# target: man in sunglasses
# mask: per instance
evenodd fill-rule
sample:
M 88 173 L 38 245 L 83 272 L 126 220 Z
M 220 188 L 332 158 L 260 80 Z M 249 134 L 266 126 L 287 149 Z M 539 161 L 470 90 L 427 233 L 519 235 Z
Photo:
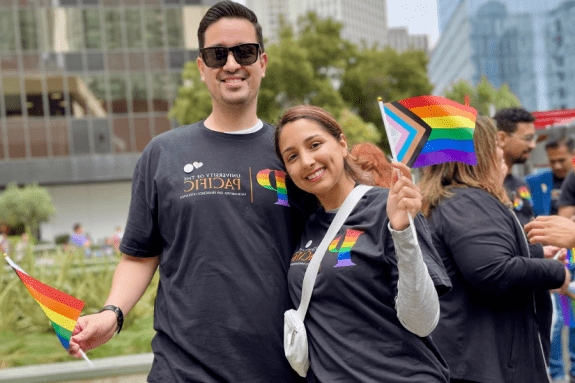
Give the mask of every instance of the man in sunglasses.
M 154 328 L 157 332 L 152 342 L 154 360 L 148 382 L 293 382 L 295 375 L 285 357 L 283 347 L 283 313 L 291 307 L 287 285 L 287 272 L 294 244 L 298 239 L 305 220 L 304 197 L 286 177 L 285 170 L 277 158 L 273 146 L 274 128 L 257 118 L 257 95 L 267 64 L 261 28 L 254 13 L 242 5 L 227 1 L 213 5 L 201 20 L 198 31 L 200 55 L 197 61 L 201 76 L 211 95 L 213 110 L 206 120 L 170 131 L 153 139 L 143 152 L 134 172 L 132 197 L 128 220 L 120 247 L 123 256 L 115 272 L 111 291 L 102 312 L 80 318 L 72 336 L 70 354 L 81 358 L 79 349 L 88 350 L 107 342 L 120 327 L 124 317 L 141 297 L 159 265 L 160 280 L 155 303 Z

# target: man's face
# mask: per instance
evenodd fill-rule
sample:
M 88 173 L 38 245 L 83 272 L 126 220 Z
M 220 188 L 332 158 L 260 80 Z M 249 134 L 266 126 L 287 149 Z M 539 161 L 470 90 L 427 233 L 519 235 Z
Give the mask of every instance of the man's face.
M 564 179 L 569 173 L 573 169 L 572 157 L 573 159 L 573 154 L 566 145 L 562 144 L 555 148 L 548 148 L 547 153 L 552 171 L 555 176 L 560 179 Z
M 202 81 L 206 84 L 211 95 L 214 106 L 228 107 L 232 105 L 243 105 L 247 107 L 252 106 L 257 100 L 257 95 L 261 81 L 265 74 L 267 63 L 267 57 L 265 53 L 261 54 L 256 62 L 250 65 L 244 66 L 237 63 L 232 53 L 229 52 L 226 64 L 220 68 L 208 68 L 201 57 L 197 59 Z M 205 47 L 219 46 L 230 47 L 245 43 L 258 43 L 255 28 L 252 23 L 245 19 L 233 18 L 222 18 L 208 27 L 205 33 Z
M 534 123 L 524 122 L 519 122 L 517 125 L 517 130 L 511 134 L 504 133 L 500 138 L 501 145 L 504 151 L 506 162 L 512 164 L 520 164 L 525 163 L 528 159 L 532 150 L 535 148 L 536 143 Z

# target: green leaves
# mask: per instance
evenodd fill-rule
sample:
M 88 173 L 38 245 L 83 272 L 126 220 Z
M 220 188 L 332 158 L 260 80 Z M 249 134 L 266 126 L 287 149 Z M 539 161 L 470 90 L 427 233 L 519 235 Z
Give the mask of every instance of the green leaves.
M 502 85 L 498 90 L 493 85 L 492 86 L 484 75 L 476 87 L 474 87 L 464 80 L 462 80 L 454 85 L 451 91 L 445 92 L 445 97 L 457 102 L 464 104 L 464 97 L 468 94 L 470 101 L 470 105 L 478 110 L 479 114 L 487 116 L 491 116 L 490 105 L 492 105 L 493 112 L 505 108 L 521 106 L 521 103 L 515 94 L 513 94 L 507 84 Z
M 15 226 L 23 223 L 26 227 L 27 231 L 29 231 L 37 237 L 39 223 L 44 221 L 51 217 L 55 212 L 51 197 L 46 189 L 35 184 L 25 186 L 20 189 L 17 184 L 13 183 L 8 185 L 4 192 L 0 196 L 0 221 L 1 221 L 11 226 Z
M 176 119 L 180 125 L 185 125 L 199 121 L 208 117 L 212 110 L 211 97 L 207 88 L 201 80 L 199 70 L 195 61 L 191 61 L 186 64 L 182 73 L 183 85 L 178 90 L 178 94 L 173 107 L 169 112 L 169 116 Z

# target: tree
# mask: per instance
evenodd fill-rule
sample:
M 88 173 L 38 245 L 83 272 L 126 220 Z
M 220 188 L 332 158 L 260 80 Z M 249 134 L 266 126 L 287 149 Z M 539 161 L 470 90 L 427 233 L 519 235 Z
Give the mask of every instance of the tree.
M 343 76 L 340 92 L 344 100 L 356 109 L 358 114 L 364 121 L 372 123 L 382 132 L 383 143 L 387 141 L 381 115 L 376 98 L 381 97 L 386 102 L 398 101 L 406 98 L 430 94 L 433 88 L 427 76 L 426 66 L 428 61 L 424 51 L 409 51 L 399 54 L 389 47 L 382 51 L 373 48 L 358 52 L 356 59 L 350 66 Z
M 381 141 L 381 133 L 373 123 L 366 123 L 356 114 L 346 109 L 342 111 L 339 123 L 346 137 L 348 146 L 349 148 L 358 143 L 366 142 L 377 143 Z
M 39 223 L 48 220 L 55 212 L 51 196 L 46 189 L 35 184 L 25 186 L 21 188 L 15 183 L 10 183 L 0 197 L 0 220 L 6 224 L 12 226 L 20 224 L 24 224 L 27 232 L 32 233 L 37 239 L 39 232 Z
M 351 45 L 340 38 L 341 23 L 334 23 L 331 19 L 319 20 L 314 13 L 309 13 L 306 17 L 300 18 L 299 23 L 301 32 L 297 38 L 291 25 L 284 25 L 280 33 L 280 43 L 269 46 L 268 50 L 268 66 L 266 72 L 266 78 L 262 81 L 258 102 L 258 116 L 271 122 L 276 120 L 285 109 L 298 104 L 310 104 L 324 108 L 338 118 L 341 112 L 346 106 L 341 96 L 334 86 L 335 74 L 342 71 L 344 66 L 344 61 L 334 58 L 346 56 L 345 52 Z M 327 51 L 329 59 L 323 56 Z
M 466 95 L 469 96 L 469 105 L 475 108 L 482 115 L 490 116 L 490 104 L 497 110 L 512 107 L 520 107 L 521 103 L 515 94 L 511 92 L 510 88 L 507 84 L 503 84 L 498 90 L 490 84 L 486 76 L 483 76 L 475 88 L 464 79 L 452 86 L 452 90 L 444 93 L 445 97 L 459 103 L 464 104 Z
M 199 121 L 208 117 L 212 110 L 211 97 L 207 88 L 201 80 L 199 70 L 195 61 L 187 62 L 182 73 L 183 85 L 179 87 L 177 97 L 172 108 L 169 113 L 170 118 L 175 118 L 179 124 L 184 125 L 193 123 Z

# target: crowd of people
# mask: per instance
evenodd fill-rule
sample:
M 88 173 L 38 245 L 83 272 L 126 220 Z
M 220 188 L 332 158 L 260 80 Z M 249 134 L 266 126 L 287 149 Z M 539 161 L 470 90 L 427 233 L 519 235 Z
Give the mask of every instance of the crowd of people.
M 155 137 L 141 155 L 134 172 L 129 218 L 119 248 L 122 253 L 106 303 L 99 313 L 80 317 L 72 334 L 69 351 L 74 357 L 110 341 L 159 269 L 160 277 L 155 306 L 153 347 L 154 359 L 148 382 L 459 382 L 547 382 L 564 377 L 550 369 L 552 309 L 551 290 L 565 294 L 572 277 L 561 258 L 562 248 L 575 246 L 575 189 L 575 176 L 560 158 L 563 140 L 548 148 L 554 176 L 564 180 L 556 207 L 560 216 L 542 215 L 534 219 L 533 200 L 528 184 L 512 174 L 512 166 L 526 161 L 535 145 L 534 116 L 519 108 L 501 110 L 494 119 L 478 116 L 474 136 L 477 166 L 452 162 L 426 167 L 417 186 L 405 164 L 388 162 L 381 149 L 366 143 L 350 149 L 337 121 L 323 109 L 305 104 L 288 109 L 275 128 L 257 118 L 257 94 L 268 64 L 261 28 L 254 13 L 243 5 L 225 0 L 212 6 L 198 24 L 200 53 L 196 64 L 212 98 L 212 112 L 206 119 Z M 336 235 L 322 259 L 304 323 L 308 335 L 310 367 L 304 380 L 294 372 L 284 355 L 283 313 L 299 305 L 305 271 L 340 207 L 357 184 L 377 185 L 362 197 Z

